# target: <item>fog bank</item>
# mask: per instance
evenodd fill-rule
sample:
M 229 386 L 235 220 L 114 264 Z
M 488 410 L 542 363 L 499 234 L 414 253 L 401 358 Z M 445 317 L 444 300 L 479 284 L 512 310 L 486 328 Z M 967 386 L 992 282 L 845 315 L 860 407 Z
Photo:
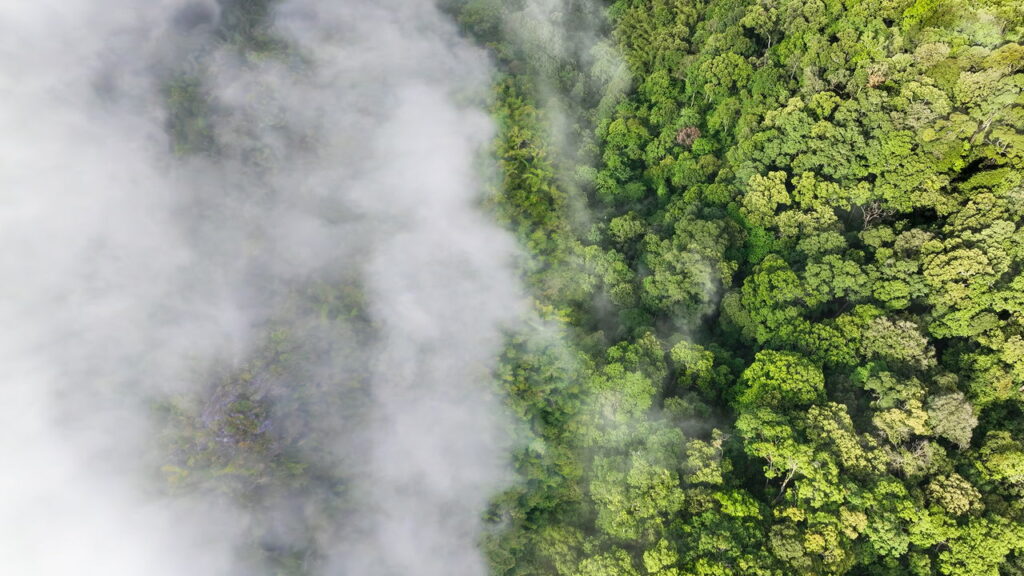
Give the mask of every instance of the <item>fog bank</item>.
M 484 107 L 491 66 L 430 3 L 411 0 L 362 1 L 291 0 L 260 9 L 260 2 L 67 0 L 0 6 L 0 250 L 0 319 L 8 328 L 0 338 L 0 359 L 7 368 L 0 392 L 0 439 L 10 464 L 0 479 L 0 557 L 13 574 L 233 574 L 271 571 L 262 561 L 244 557 L 257 523 L 274 523 L 277 543 L 306 538 L 317 551 L 298 569 L 311 574 L 485 574 L 476 544 L 485 501 L 507 480 L 504 425 L 489 378 L 503 335 L 524 311 L 514 266 L 515 243 L 480 210 L 480 151 L 494 134 Z M 371 337 L 357 341 L 344 330 L 315 332 L 332 347 L 351 351 L 273 377 L 272 392 L 260 391 L 271 415 L 253 424 L 274 443 L 282 404 L 303 378 L 351 377 L 365 385 L 369 399 L 357 428 L 340 426 L 331 412 L 316 412 L 305 433 L 324 453 L 307 450 L 301 458 L 325 461 L 348 492 L 346 511 L 325 529 L 295 510 L 316 499 L 320 483 L 291 489 L 280 513 L 218 493 L 215 476 L 192 490 L 167 491 L 153 407 L 177 397 L 201 397 L 213 388 L 200 377 L 208 365 L 247 366 L 275 321 L 314 326 L 317 314 L 290 308 L 298 291 L 342 277 L 356 277 Z

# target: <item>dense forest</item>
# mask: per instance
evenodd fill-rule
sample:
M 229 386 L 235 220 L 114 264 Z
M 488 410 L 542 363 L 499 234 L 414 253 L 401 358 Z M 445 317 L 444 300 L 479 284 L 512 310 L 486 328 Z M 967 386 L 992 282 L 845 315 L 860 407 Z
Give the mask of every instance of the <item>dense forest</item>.
M 526 271 L 539 314 L 564 341 L 533 335 L 510 343 L 499 370 L 510 405 L 528 430 L 515 462 L 523 482 L 492 505 L 494 532 L 487 542 L 494 575 L 671 576 L 827 574 L 1005 576 L 1024 573 L 1024 282 L 1024 232 L 1019 227 L 1024 209 L 1024 3 L 994 0 L 619 0 L 609 5 L 568 1 L 543 15 L 554 33 L 523 34 L 510 26 L 528 7 L 498 0 L 469 0 L 452 7 L 465 31 L 488 47 L 503 66 L 493 110 L 502 128 L 495 149 L 503 167 L 494 206 L 530 251 Z
M 439 0 L 448 30 L 488 59 L 487 94 L 456 90 L 459 103 L 488 110 L 494 130 L 474 159 L 487 188 L 476 206 L 519 242 L 514 264 L 527 296 L 523 321 L 509 322 L 472 293 L 476 285 L 500 293 L 506 281 L 481 264 L 450 284 L 464 314 L 410 346 L 447 403 L 486 386 L 504 409 L 511 475 L 481 512 L 485 529 L 478 543 L 492 576 L 780 576 L 801 575 L 1024 576 L 1024 36 L 1024 1 L 1007 0 Z M 179 12 L 173 24 L 188 40 L 159 76 L 169 157 L 186 174 L 232 173 L 181 208 L 201 246 L 242 238 L 238 259 L 256 261 L 239 275 L 255 319 L 242 360 L 209 356 L 189 365 L 195 386 L 147 395 L 159 450 L 145 463 L 166 498 L 204 496 L 245 510 L 241 574 L 400 574 L 398 568 L 338 569 L 338 558 L 357 548 L 372 502 L 365 452 L 373 444 L 368 406 L 381 403 L 381 347 L 413 329 L 380 312 L 381 273 L 363 258 L 419 220 L 413 207 L 396 215 L 358 202 L 332 204 L 318 189 L 300 196 L 307 168 L 331 186 L 335 165 L 315 154 L 337 126 L 355 131 L 339 144 L 356 178 L 392 171 L 364 161 L 364 135 L 393 143 L 428 138 L 412 113 L 380 137 L 376 124 L 392 120 L 389 102 L 360 85 L 387 87 L 416 66 L 417 43 L 380 71 L 370 55 L 419 24 L 387 30 L 380 42 L 342 13 L 337 30 L 316 29 L 318 2 L 299 3 L 296 27 L 323 44 L 348 35 L 364 44 L 327 53 L 338 65 L 317 77 L 318 56 L 276 30 L 274 0 L 225 0 Z M 269 207 L 312 212 L 342 230 L 348 253 L 281 273 L 276 249 L 308 230 L 309 217 L 277 240 Z M 398 246 L 379 268 L 429 266 L 455 233 L 417 252 L 415 242 Z M 463 445 L 451 432 L 435 453 L 415 453 L 418 478 L 465 456 L 442 458 Z M 497 361 L 484 368 L 474 318 L 502 327 Z M 417 405 L 414 393 L 391 417 L 428 429 L 445 418 Z M 392 516 L 420 514 L 418 493 L 401 479 Z M 409 286 L 450 287 L 433 276 L 396 276 Z M 195 274 L 205 279 L 236 257 L 231 252 Z M 333 100 L 317 92 L 339 79 L 344 94 Z M 331 116 L 330 107 L 350 104 L 363 115 Z M 447 56 L 425 41 L 428 59 Z M 474 569 L 451 567 L 454 576 L 474 576 Z M 230 91 L 211 88 L 227 76 Z

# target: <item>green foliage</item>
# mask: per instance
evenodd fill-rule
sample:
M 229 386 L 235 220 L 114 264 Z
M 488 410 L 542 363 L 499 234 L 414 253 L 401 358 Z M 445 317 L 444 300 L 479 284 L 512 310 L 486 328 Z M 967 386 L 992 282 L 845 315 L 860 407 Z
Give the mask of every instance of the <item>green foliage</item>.
M 541 381 L 512 379 L 509 388 L 532 399 L 522 415 L 556 423 L 543 429 L 546 451 L 560 447 L 561 468 L 524 466 L 523 521 L 505 535 L 519 552 L 496 573 L 703 575 L 750 574 L 978 574 L 1013 573 L 1024 523 L 1021 426 L 1005 424 L 1024 399 L 1023 244 L 1019 225 L 1024 214 L 1024 113 L 1020 11 L 1004 2 L 764 1 L 617 0 L 610 7 L 611 32 L 632 75 L 634 90 L 613 106 L 593 107 L 595 151 L 584 168 L 588 230 L 572 227 L 558 171 L 545 155 L 544 115 L 527 92 L 499 91 L 499 110 L 533 110 L 502 126 L 530 127 L 507 151 L 501 210 L 542 266 L 530 269 L 539 303 L 559 310 L 578 367 L 558 376 L 572 382 L 570 398 Z M 495 3 L 471 2 L 461 16 L 478 37 L 493 35 Z M 529 85 L 539 74 L 509 67 L 503 86 Z M 541 509 L 527 494 L 549 494 Z
M 743 411 L 749 408 L 765 407 L 776 409 L 801 409 L 821 402 L 824 398 L 824 377 L 820 368 L 798 354 L 773 351 L 762 351 L 757 354 L 754 361 L 743 373 L 740 384 L 743 388 L 737 399 L 737 409 Z
M 532 327 L 510 335 L 494 374 L 513 419 L 515 484 L 493 500 L 482 544 L 495 575 L 636 576 L 818 575 L 823 574 L 992 576 L 1024 573 L 1024 429 L 1019 422 L 1024 396 L 1024 93 L 1024 17 L 1019 2 L 939 0 L 630 0 L 536 4 L 546 18 L 538 23 L 524 2 L 448 0 L 444 4 L 464 31 L 490 50 L 500 69 L 491 105 L 497 133 L 491 152 L 499 165 L 485 204 L 525 248 L 521 267 L 537 314 Z M 363 394 L 359 350 L 324 350 L 316 334 L 344 329 L 372 338 L 356 287 L 331 284 L 295 298 L 303 323 L 267 326 L 266 345 L 243 366 L 213 372 L 207 398 L 180 398 L 164 407 L 169 431 L 165 474 L 170 490 L 217 489 L 261 511 L 270 499 L 315 482 L 328 494 L 308 520 L 328 524 L 346 510 L 344 465 L 308 457 L 326 453 L 303 416 L 317 410 L 335 410 L 347 426 L 359 427 Z M 219 153 L 210 118 L 218 108 L 199 75 L 171 79 L 165 87 L 171 142 L 180 155 Z M 286 55 L 289 48 L 266 25 L 270 2 L 223 2 L 221 40 L 248 61 Z M 293 550 L 263 551 L 283 573 L 301 573 L 315 542 Z M 313 356 L 342 365 L 329 383 L 302 370 Z
M 181 77 L 165 85 L 165 95 L 168 111 L 168 128 L 176 155 L 184 155 L 215 152 L 216 146 L 210 116 L 209 97 L 205 94 L 199 80 L 191 77 Z

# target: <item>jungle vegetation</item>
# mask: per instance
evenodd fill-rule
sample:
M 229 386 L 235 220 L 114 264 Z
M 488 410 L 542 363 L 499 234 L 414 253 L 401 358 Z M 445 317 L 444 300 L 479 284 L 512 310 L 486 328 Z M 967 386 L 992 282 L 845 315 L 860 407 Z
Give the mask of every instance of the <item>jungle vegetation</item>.
M 1024 3 L 995 0 L 622 0 L 603 6 L 564 2 L 566 22 L 604 22 L 600 28 L 560 34 L 569 43 L 596 34 L 609 40 L 551 61 L 557 50 L 530 50 L 505 23 L 517 5 L 496 0 L 469 0 L 454 8 L 463 27 L 493 52 L 505 71 L 496 88 L 494 114 L 503 129 L 494 149 L 503 169 L 495 207 L 531 253 L 527 273 L 538 311 L 570 344 L 529 336 L 509 344 L 500 371 L 510 405 L 530 433 L 515 460 L 523 482 L 494 503 L 488 548 L 495 575 L 694 576 L 823 574 L 992 576 L 1024 574 L 1024 231 L 1019 227 L 1024 210 Z M 627 66 L 631 86 L 623 91 L 607 71 Z M 552 90 L 574 105 L 548 107 Z M 574 11 L 597 12 L 597 19 L 576 17 Z
M 1024 575 L 1024 23 L 1024 5 L 1016 0 L 567 0 L 559 5 L 564 25 L 544 51 L 512 25 L 526 1 L 452 0 L 443 3 L 464 32 L 489 51 L 499 67 L 491 106 L 499 131 L 491 151 L 500 168 L 487 204 L 524 246 L 522 269 L 541 329 L 512 334 L 495 373 L 520 439 L 513 460 L 519 480 L 486 511 L 490 529 L 483 543 L 494 576 L 779 576 L 816 574 L 990 576 Z M 211 377 L 216 402 L 181 399 L 163 408 L 170 427 L 167 481 L 174 491 L 210 482 L 254 506 L 281 494 L 321 485 L 323 518 L 344 513 L 345 483 L 307 460 L 310 432 L 303 429 L 303 411 L 338 410 L 351 415 L 343 426 L 358 427 L 359 379 L 334 387 L 327 377 L 282 397 L 274 379 L 303 380 L 303 357 L 358 358 L 358 342 L 373 330 L 361 312 L 357 282 L 334 280 L 294 294 L 299 319 L 279 322 L 249 367 Z M 199 119 L 207 112 L 191 78 L 168 84 L 172 130 L 182 154 L 217 151 Z M 283 48 L 240 14 L 224 28 L 225 37 L 263 58 Z M 316 539 L 290 550 L 260 550 L 289 574 L 302 574 Z M 355 350 L 327 350 L 314 330 L 355 332 Z M 290 405 L 274 434 L 259 426 L 271 401 Z

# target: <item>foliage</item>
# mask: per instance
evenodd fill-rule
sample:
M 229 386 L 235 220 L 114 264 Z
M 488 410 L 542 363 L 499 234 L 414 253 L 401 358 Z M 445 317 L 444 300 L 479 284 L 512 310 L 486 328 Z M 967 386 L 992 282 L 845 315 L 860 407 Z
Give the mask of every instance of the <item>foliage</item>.
M 526 251 L 522 269 L 541 328 L 511 335 L 494 374 L 514 418 L 516 484 L 493 500 L 483 543 L 493 575 L 636 576 L 816 575 L 823 574 L 992 576 L 1024 573 L 1024 239 L 1024 16 L 1017 1 L 987 0 L 631 0 L 541 3 L 558 29 L 526 30 L 529 2 L 445 0 L 444 7 L 499 63 L 492 108 L 498 132 L 491 151 L 499 166 L 487 206 L 517 237 Z M 346 463 L 323 461 L 322 432 L 302 427 L 309 410 L 331 410 L 356 429 L 363 400 L 358 343 L 374 331 L 362 314 L 358 287 L 334 281 L 311 292 L 294 291 L 296 313 L 266 327 L 266 345 L 246 365 L 202 376 L 213 383 L 205 398 L 178 398 L 163 407 L 169 431 L 165 472 L 170 490 L 217 489 L 257 509 L 311 482 L 325 487 L 310 522 L 329 523 L 346 508 Z M 165 88 L 171 141 L 180 155 L 219 153 L 207 117 L 217 111 L 198 74 L 172 79 Z M 289 48 L 267 32 L 267 2 L 225 2 L 221 38 L 249 59 L 285 56 Z M 315 548 L 262 551 L 285 573 L 301 573 Z M 304 357 L 343 365 L 328 382 L 304 371 Z M 354 350 L 323 350 L 331 331 L 361 334 Z
M 616 0 L 596 32 L 611 34 L 634 80 L 627 97 L 577 99 L 576 137 L 594 153 L 567 162 L 550 130 L 550 110 L 535 89 L 541 68 L 519 65 L 530 57 L 507 31 L 513 8 L 492 2 L 468 2 L 460 14 L 467 31 L 488 44 L 503 65 L 496 101 L 504 176 L 494 206 L 530 249 L 527 271 L 539 309 L 554 311 L 562 344 L 520 346 L 504 365 L 528 371 L 507 380 L 510 400 L 534 442 L 519 461 L 522 486 L 498 503 L 510 521 L 489 544 L 495 574 L 641 574 L 677 576 L 743 574 L 1019 574 L 1024 524 L 1024 445 L 1019 417 L 1024 395 L 1024 279 L 1024 237 L 1019 227 L 1024 205 L 1024 48 L 1020 48 L 1021 12 L 1006 2 L 726 0 Z M 574 82 L 615 92 L 580 61 L 565 63 Z M 586 225 L 579 226 L 581 191 Z M 527 457 L 539 442 L 545 453 Z

